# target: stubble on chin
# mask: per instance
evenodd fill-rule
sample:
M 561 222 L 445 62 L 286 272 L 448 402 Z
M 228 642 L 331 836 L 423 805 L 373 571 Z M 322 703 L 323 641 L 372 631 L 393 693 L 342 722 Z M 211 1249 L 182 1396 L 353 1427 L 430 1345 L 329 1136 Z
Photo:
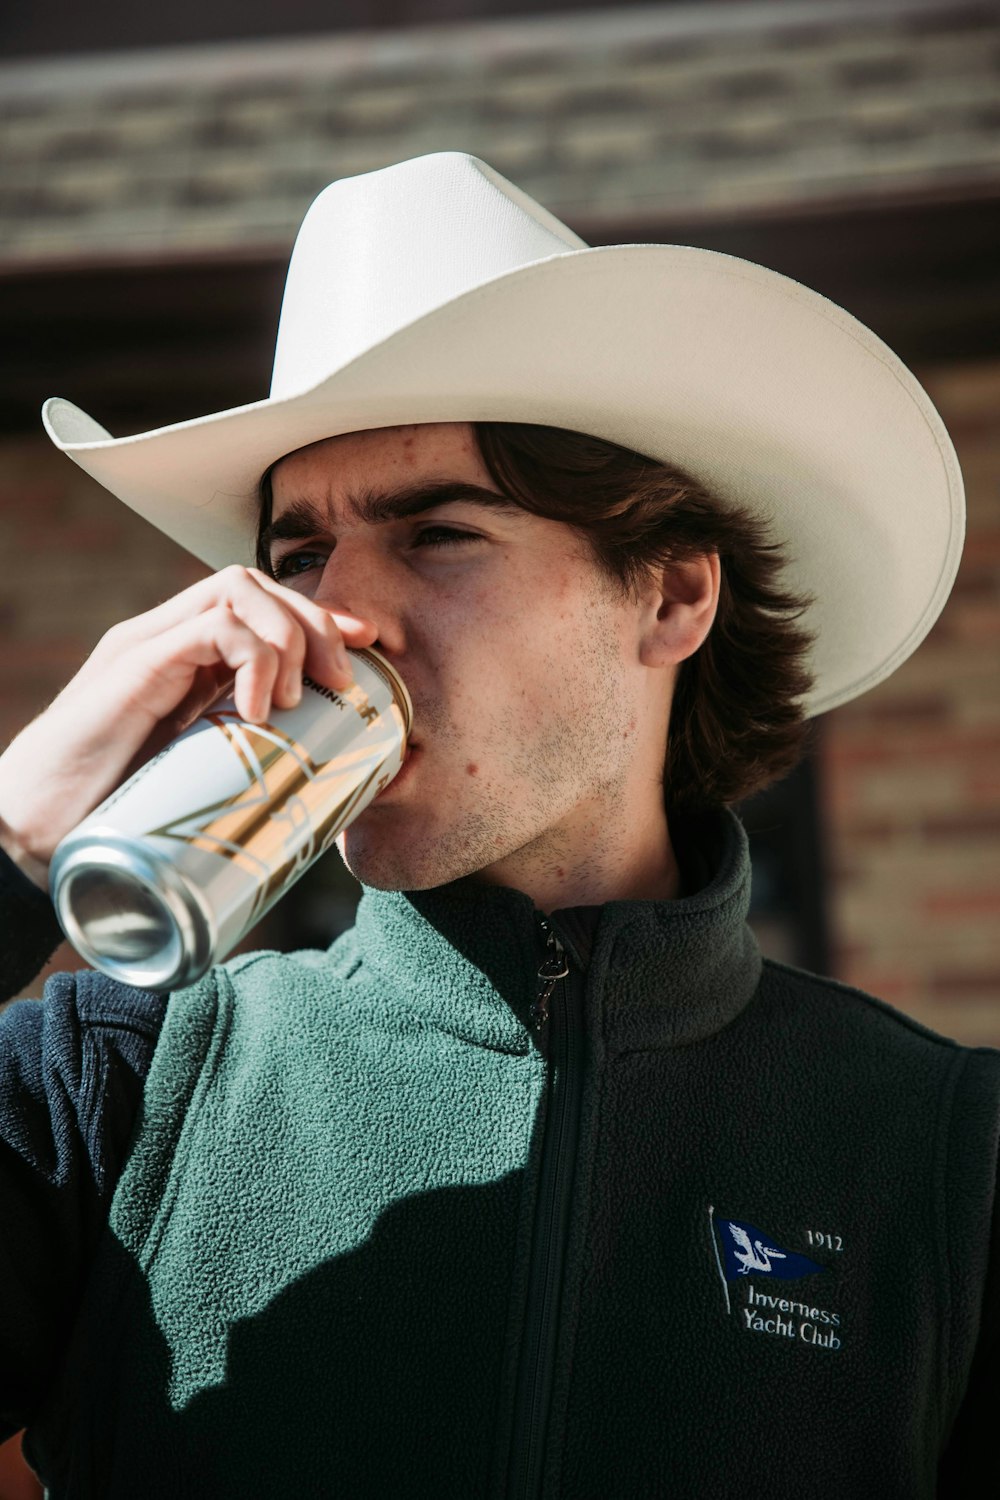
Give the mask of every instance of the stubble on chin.
M 496 883 L 516 885 L 529 874 L 567 856 L 560 824 L 574 809 L 586 787 L 587 754 L 580 741 L 556 720 L 526 745 L 509 744 L 502 758 L 506 774 L 495 776 L 484 768 L 476 782 L 453 793 L 439 807 L 422 809 L 413 802 L 363 816 L 336 839 L 347 869 L 364 885 L 380 890 L 425 890 L 496 869 Z
M 360 828 L 356 822 L 337 838 L 337 847 L 348 870 L 361 884 L 377 890 L 423 890 L 437 887 L 485 869 L 516 847 L 516 835 L 511 821 L 497 808 L 465 810 L 456 820 L 432 833 L 393 828 L 391 817 L 379 824 L 372 818 L 370 827 Z

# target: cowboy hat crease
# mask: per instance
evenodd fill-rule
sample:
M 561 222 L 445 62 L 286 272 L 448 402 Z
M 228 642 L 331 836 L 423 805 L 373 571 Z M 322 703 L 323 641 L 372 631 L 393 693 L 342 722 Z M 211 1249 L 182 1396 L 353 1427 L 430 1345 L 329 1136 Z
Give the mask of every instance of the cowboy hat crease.
M 734 257 L 689 247 L 645 244 L 592 247 L 481 160 L 460 152 L 441 152 L 333 183 L 311 204 L 296 239 L 284 292 L 270 396 L 257 402 L 118 440 L 70 401 L 51 397 L 42 412 L 51 441 L 111 492 L 212 567 L 252 562 L 258 479 L 270 463 L 299 447 L 340 433 L 412 423 L 492 420 L 560 426 L 605 438 L 689 471 L 721 499 L 762 513 L 788 549 L 788 586 L 815 597 L 803 623 L 817 635 L 810 664 L 817 680 L 804 708 L 815 716 L 881 683 L 917 648 L 941 612 L 957 572 L 964 536 L 964 496 L 957 458 L 942 421 L 916 378 L 879 338 L 835 304 L 783 275 Z

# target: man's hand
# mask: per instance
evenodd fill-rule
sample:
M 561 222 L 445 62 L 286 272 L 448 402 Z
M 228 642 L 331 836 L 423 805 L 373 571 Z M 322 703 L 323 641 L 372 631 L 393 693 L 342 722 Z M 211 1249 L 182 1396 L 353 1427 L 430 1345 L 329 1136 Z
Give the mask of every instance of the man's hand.
M 0 843 L 38 886 L 47 887 L 47 868 L 56 845 L 124 779 L 196 719 L 215 700 L 231 689 L 240 714 L 259 722 L 274 708 L 291 708 L 300 700 L 303 673 L 332 688 L 345 688 L 353 678 L 345 647 L 373 645 L 378 629 L 372 622 L 346 613 L 329 612 L 256 569 L 233 565 L 193 586 L 146 613 L 110 628 L 72 681 L 0 756 Z

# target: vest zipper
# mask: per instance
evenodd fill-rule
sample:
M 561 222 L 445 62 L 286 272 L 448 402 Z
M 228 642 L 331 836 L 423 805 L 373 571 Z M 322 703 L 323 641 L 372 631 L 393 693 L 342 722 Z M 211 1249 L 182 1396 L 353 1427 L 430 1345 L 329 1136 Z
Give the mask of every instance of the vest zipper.
M 516 1394 L 508 1492 L 509 1500 L 535 1500 L 539 1497 L 554 1373 L 561 1296 L 578 1135 L 582 1076 L 582 976 L 569 966 L 563 947 L 548 920 L 539 922 L 548 946 L 538 973 L 539 992 L 532 1010 L 532 1023 L 540 1034 L 548 1065 L 548 1099 L 530 1263 L 524 1328 Z
M 541 919 L 539 924 L 546 941 L 546 952 L 537 974 L 539 986 L 537 995 L 531 1009 L 531 1018 L 534 1029 L 541 1032 L 548 1020 L 551 997 L 557 982 L 569 975 L 569 967 L 564 950 L 549 923 Z

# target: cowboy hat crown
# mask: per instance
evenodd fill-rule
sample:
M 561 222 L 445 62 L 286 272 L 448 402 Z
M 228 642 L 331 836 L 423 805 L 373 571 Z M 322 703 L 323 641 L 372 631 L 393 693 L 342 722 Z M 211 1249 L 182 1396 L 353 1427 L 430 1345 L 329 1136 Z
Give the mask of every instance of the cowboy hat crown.
M 365 179 L 364 214 L 357 213 L 357 178 L 330 184 L 310 205 L 294 245 L 281 309 L 270 395 L 281 400 L 320 382 L 382 339 L 389 328 L 401 328 L 493 278 L 549 256 L 587 248 L 585 242 L 484 163 L 460 153 L 440 153 L 369 173 Z M 458 211 L 450 216 L 427 212 L 430 205 L 454 204 Z

